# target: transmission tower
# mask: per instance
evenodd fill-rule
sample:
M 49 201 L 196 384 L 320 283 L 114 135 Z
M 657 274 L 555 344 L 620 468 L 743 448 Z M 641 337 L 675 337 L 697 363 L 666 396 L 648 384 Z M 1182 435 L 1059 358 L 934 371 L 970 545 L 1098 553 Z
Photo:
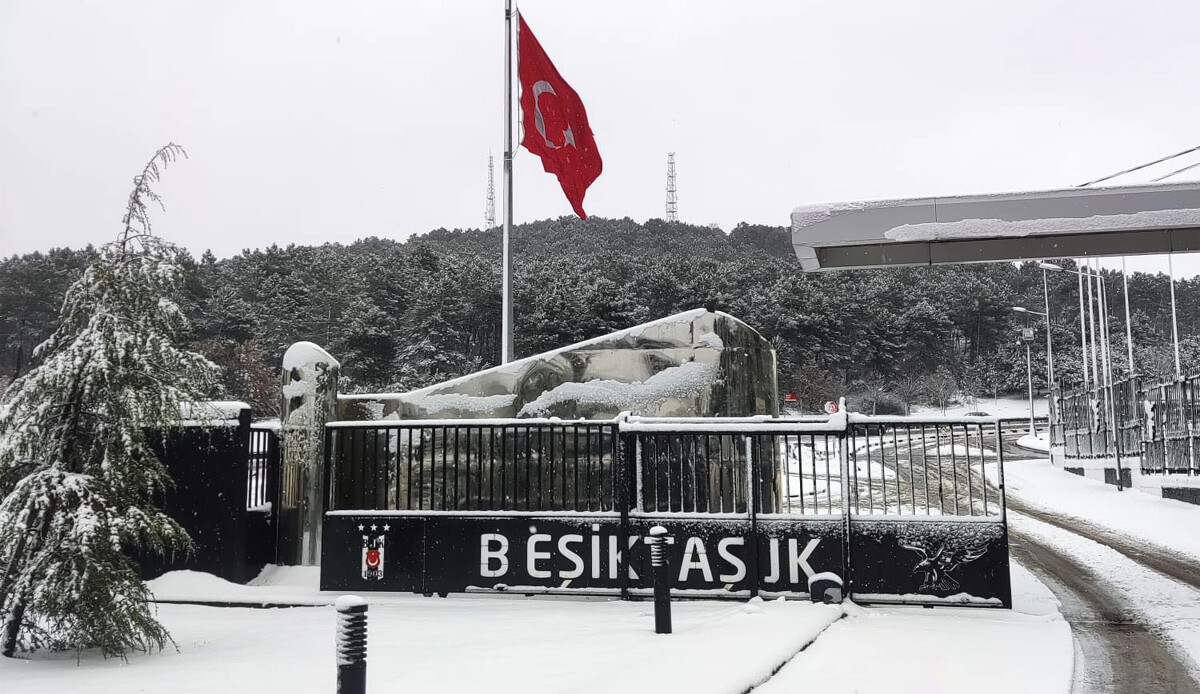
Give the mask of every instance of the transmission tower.
M 485 217 L 485 229 L 489 230 L 495 228 L 495 199 L 494 180 L 493 157 L 489 153 L 487 191 Z
M 666 216 L 665 218 L 667 222 L 678 222 L 677 207 L 676 182 L 675 161 L 675 152 L 668 153 L 667 176 L 666 201 Z

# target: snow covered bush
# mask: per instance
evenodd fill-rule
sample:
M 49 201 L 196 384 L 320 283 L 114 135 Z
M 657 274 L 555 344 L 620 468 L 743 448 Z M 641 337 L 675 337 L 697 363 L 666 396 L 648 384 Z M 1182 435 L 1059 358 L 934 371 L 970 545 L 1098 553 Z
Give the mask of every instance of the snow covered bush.
M 160 168 L 184 153 L 172 143 L 158 151 L 134 182 L 119 240 L 102 247 L 99 257 L 65 294 L 56 331 L 34 351 L 33 368 L 6 388 L 0 407 L 0 650 L 7 657 L 19 649 L 99 648 L 105 656 L 163 647 L 170 637 L 152 614 L 147 592 L 129 553 L 183 550 L 191 544 L 185 530 L 156 507 L 156 496 L 171 483 L 166 471 L 147 443 L 145 429 L 180 420 L 180 406 L 201 396 L 214 380 L 214 366 L 200 355 L 176 347 L 188 324 L 172 298 L 179 289 L 182 250 L 152 235 L 146 204 L 159 201 L 150 186 L 159 180 Z

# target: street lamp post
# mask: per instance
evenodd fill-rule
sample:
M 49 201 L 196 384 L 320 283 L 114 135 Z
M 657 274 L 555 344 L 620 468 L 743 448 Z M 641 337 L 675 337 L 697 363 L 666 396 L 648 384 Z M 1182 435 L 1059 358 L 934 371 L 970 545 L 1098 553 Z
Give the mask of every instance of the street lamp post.
M 1034 401 L 1032 381 L 1031 349 L 1030 344 L 1033 339 L 1033 328 L 1023 328 L 1023 340 L 1025 343 L 1027 355 L 1027 375 L 1029 406 L 1030 426 L 1030 431 L 1032 436 L 1037 437 L 1034 410 Z M 1048 318 L 1048 314 L 1027 309 L 1023 307 L 1016 306 L 1011 308 L 1015 312 L 1026 314 L 1039 315 Z

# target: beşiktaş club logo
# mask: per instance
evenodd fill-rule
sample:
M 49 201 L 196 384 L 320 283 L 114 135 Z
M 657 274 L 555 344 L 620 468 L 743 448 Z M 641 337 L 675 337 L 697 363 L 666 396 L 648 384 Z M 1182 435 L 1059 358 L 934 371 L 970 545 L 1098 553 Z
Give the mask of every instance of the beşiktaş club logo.
M 374 524 L 370 526 L 371 534 L 362 534 L 361 564 L 361 577 L 365 580 L 382 580 L 384 576 L 384 561 L 386 536 L 381 534 L 377 535 L 373 533 L 379 529 L 378 525 Z M 365 531 L 368 527 L 361 524 L 357 527 L 361 531 Z M 385 532 L 390 530 L 390 526 L 385 524 L 381 527 Z

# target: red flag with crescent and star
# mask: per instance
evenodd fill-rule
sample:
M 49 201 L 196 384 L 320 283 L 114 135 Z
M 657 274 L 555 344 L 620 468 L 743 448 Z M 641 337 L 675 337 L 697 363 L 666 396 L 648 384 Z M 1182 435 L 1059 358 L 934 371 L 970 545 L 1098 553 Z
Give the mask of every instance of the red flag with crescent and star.
M 519 16 L 518 48 L 519 52 L 518 73 L 521 89 L 520 103 L 524 133 L 522 145 L 532 153 L 540 157 L 546 172 L 556 175 L 565 194 L 577 215 L 583 219 L 587 218 L 582 205 L 586 190 L 602 171 L 602 161 L 589 125 L 584 105 L 578 95 L 561 76 L 529 28 L 523 16 Z

